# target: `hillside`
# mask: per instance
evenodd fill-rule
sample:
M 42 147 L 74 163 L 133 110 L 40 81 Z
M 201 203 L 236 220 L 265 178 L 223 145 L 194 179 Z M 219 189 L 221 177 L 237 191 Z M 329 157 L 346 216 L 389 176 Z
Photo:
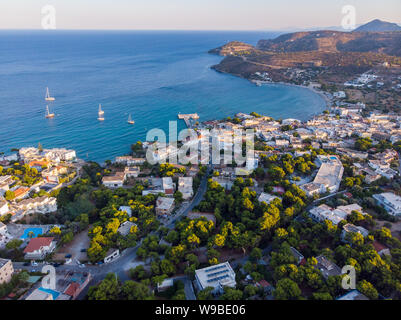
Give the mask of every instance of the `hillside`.
M 251 45 L 241 42 L 238 41 L 228 42 L 227 44 L 217 48 L 210 50 L 209 53 L 213 54 L 217 54 L 223 56 L 229 56 L 227 55 L 246 53 L 254 50 L 255 48 Z
M 219 54 L 225 57 L 220 63 L 212 67 L 217 71 L 234 75 L 254 81 L 281 82 L 303 85 L 318 83 L 326 89 L 331 87 L 330 92 L 341 90 L 346 91 L 350 101 L 358 101 L 366 103 L 371 109 L 380 106 L 399 112 L 401 103 L 401 32 L 340 32 L 324 30 L 326 31 L 300 32 L 285 34 L 270 40 L 260 40 L 256 47 L 240 42 L 231 42 L 210 51 L 210 53 Z M 353 82 L 366 72 L 375 75 L 377 80 L 368 86 L 364 85 L 350 89 L 348 83 Z
M 401 31 L 401 26 L 397 25 L 396 23 L 392 23 L 383 21 L 376 19 L 366 24 L 361 26 L 353 31 L 354 32 L 388 32 Z
M 401 56 L 401 32 L 350 32 L 314 31 L 312 32 L 301 32 L 282 35 L 275 39 L 269 40 L 260 40 L 257 45 L 257 48 L 264 51 L 279 52 L 293 52 L 312 51 L 335 52 L 367 52 L 382 53 L 394 56 Z

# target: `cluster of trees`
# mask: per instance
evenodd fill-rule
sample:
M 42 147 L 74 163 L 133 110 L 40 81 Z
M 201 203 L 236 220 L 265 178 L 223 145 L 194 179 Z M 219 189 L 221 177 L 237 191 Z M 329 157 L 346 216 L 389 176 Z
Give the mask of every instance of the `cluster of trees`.
M 354 144 L 355 149 L 362 151 L 366 151 L 370 149 L 372 145 L 372 140 L 369 138 L 358 138 L 355 142 L 355 146 Z
M 271 262 L 269 267 L 273 275 L 273 282 L 276 288 L 274 295 L 276 299 L 303 299 L 326 300 L 333 299 L 345 293 L 341 286 L 342 276 L 323 278 L 319 270 L 315 268 L 317 262 L 315 257 L 321 254 L 341 267 L 348 265 L 354 266 L 357 274 L 357 289 L 371 299 L 378 299 L 379 293 L 386 297 L 401 298 L 401 273 L 399 268 L 401 248 L 401 242 L 392 236 L 390 231 L 385 228 L 375 231 L 365 238 L 359 234 L 352 233 L 346 236 L 347 243 L 342 242 L 341 237 L 343 225 L 349 222 L 357 224 L 366 223 L 369 217 L 360 220 L 360 214 L 355 212 L 349 217 L 349 221 L 342 221 L 337 227 L 327 220 L 321 224 L 315 223 L 305 215 L 302 222 L 294 221 L 286 228 L 280 228 L 276 230 L 273 240 L 273 249 Z M 379 256 L 372 244 L 376 239 L 391 248 L 391 256 Z M 298 266 L 289 246 L 291 246 L 299 250 L 306 258 L 305 262 Z
M 167 163 L 163 163 L 165 164 L 160 164 L 159 168 L 159 172 L 160 176 L 165 177 L 172 177 L 176 174 L 178 173 L 181 174 L 185 174 L 186 172 L 186 168 L 180 167 L 176 167 L 171 164 Z
M 269 177 L 273 180 L 272 183 L 276 184 L 282 180 L 286 177 L 290 176 L 296 172 L 300 174 L 305 175 L 309 174 L 317 167 L 313 162 L 317 155 L 315 151 L 310 154 L 306 153 L 301 157 L 294 158 L 289 154 L 285 154 L 280 157 L 277 155 L 268 156 L 266 155 L 261 155 L 261 160 L 264 167 L 268 169 Z
M 11 293 L 12 291 L 18 289 L 16 288 L 23 287 L 27 284 L 29 277 L 29 273 L 25 271 L 21 271 L 23 272 L 16 273 L 12 276 L 11 281 L 7 283 L 0 284 L 0 298 L 4 297 Z
M 144 235 L 158 228 L 159 224 L 154 211 L 154 207 L 156 199 L 155 195 L 141 196 L 145 186 L 139 183 L 130 188 L 120 188 L 113 191 L 102 186 L 101 181 L 104 170 L 96 163 L 90 163 L 83 167 L 83 176 L 74 184 L 62 189 L 57 196 L 60 222 L 67 225 L 68 229 L 63 231 L 60 235 L 62 242 L 66 243 L 72 239 L 74 233 L 78 232 L 86 228 L 90 224 L 92 224 L 89 234 L 91 241 L 88 251 L 88 257 L 92 263 L 103 259 L 110 248 L 116 248 L 123 249 L 137 245 L 136 241 Z M 131 229 L 128 235 L 124 237 L 117 231 L 121 224 L 128 220 L 136 224 Z M 132 217 L 129 217 L 127 213 L 117 210 L 121 206 L 128 206 L 132 209 Z
M 137 184 L 133 189 L 125 189 L 111 190 L 102 188 L 92 192 L 92 198 L 99 209 L 89 233 L 91 240 L 90 248 L 88 250 L 88 256 L 91 261 L 95 262 L 103 259 L 110 248 L 118 248 L 122 250 L 128 247 L 132 247 L 136 245 L 136 241 L 144 235 L 158 228 L 159 223 L 154 212 L 154 204 L 156 199 L 154 195 L 141 196 L 143 188 Z M 127 236 L 122 236 L 118 231 L 120 225 L 129 220 L 135 224 L 131 229 Z M 130 218 L 125 211 L 118 211 L 119 207 L 128 204 L 131 209 L 132 215 Z
M 194 253 L 197 247 L 206 245 L 212 239 L 212 235 L 215 228 L 214 223 L 203 218 L 192 220 L 185 218 L 176 224 L 175 229 L 168 231 L 168 229 L 160 228 L 159 230 L 165 241 L 172 245 L 163 244 L 159 244 L 159 236 L 155 235 L 150 235 L 143 240 L 142 245 L 138 248 L 137 253 L 138 257 L 142 259 L 151 259 L 151 265 L 150 272 L 145 272 L 141 266 L 133 270 L 133 278 L 139 280 L 150 279 L 154 285 L 163 281 L 165 278 L 178 272 L 183 272 L 193 278 L 196 269 L 200 266 L 198 258 Z M 164 259 L 160 259 L 160 255 L 164 255 Z M 210 264 L 214 264 L 216 260 L 212 260 Z M 210 259 L 216 258 L 217 254 Z
M 15 162 L 10 168 L 4 169 L 4 168 L 0 166 L 0 175 L 11 175 L 13 180 L 19 183 L 24 186 L 31 186 L 37 183 L 41 180 L 41 175 L 36 168 L 30 168 L 29 165 L 25 164 L 21 164 L 17 162 Z
M 150 291 L 149 287 L 144 284 L 129 280 L 122 284 L 118 279 L 115 274 L 111 273 L 96 286 L 93 286 L 89 289 L 88 294 L 88 299 L 91 300 L 150 300 L 154 299 L 153 293 Z

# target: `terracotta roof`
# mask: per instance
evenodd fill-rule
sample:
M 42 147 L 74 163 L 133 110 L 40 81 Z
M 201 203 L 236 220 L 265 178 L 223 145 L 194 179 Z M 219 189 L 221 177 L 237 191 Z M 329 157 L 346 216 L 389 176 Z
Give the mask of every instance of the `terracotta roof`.
M 374 247 L 377 252 L 379 252 L 385 249 L 387 249 L 387 247 L 380 243 L 376 241 L 374 241 L 373 244 Z
M 72 282 L 67 288 L 64 293 L 67 295 L 71 296 L 73 297 L 79 289 L 80 287 L 78 283 L 74 282 Z
M 14 192 L 15 198 L 16 198 L 23 195 L 29 191 L 29 188 L 21 187 L 17 189 Z
M 30 253 L 40 249 L 41 247 L 50 246 L 50 245 L 54 239 L 54 237 L 37 237 L 39 238 L 34 238 L 30 240 L 29 244 L 27 246 L 24 250 L 24 253 Z
M 48 165 L 48 162 L 44 161 L 38 161 L 37 160 L 29 162 L 28 166 L 30 167 L 37 166 L 41 166 L 39 167 L 46 166 Z
M 257 283 L 262 287 L 269 287 L 270 285 L 266 280 L 262 280 Z

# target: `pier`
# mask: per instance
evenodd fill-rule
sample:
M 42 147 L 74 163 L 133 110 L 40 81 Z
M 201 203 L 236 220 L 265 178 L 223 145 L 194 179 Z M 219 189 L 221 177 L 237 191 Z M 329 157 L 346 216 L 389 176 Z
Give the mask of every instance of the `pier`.
M 185 121 L 186 125 L 188 128 L 192 128 L 193 126 L 193 121 L 195 121 L 199 119 L 199 115 L 196 113 L 192 114 L 178 114 L 178 118 Z

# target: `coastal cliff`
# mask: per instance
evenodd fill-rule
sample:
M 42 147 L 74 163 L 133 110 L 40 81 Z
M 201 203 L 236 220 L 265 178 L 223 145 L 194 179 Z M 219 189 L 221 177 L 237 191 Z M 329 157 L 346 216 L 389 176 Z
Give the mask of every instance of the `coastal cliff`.
M 210 50 L 209 53 L 218 54 L 224 57 L 219 64 L 212 66 L 213 69 L 219 72 L 232 74 L 255 82 L 281 82 L 299 85 L 308 85 L 312 83 L 317 83 L 325 89 L 331 88 L 332 93 L 336 90 L 355 90 L 347 96 L 358 96 L 358 100 L 372 105 L 377 104 L 386 105 L 393 109 L 401 107 L 401 99 L 400 84 L 401 76 L 401 32 L 340 32 L 324 30 L 323 31 L 299 32 L 282 35 L 274 39 L 261 40 L 254 46 L 241 42 L 231 42 L 215 49 Z M 368 86 L 356 84 L 356 89 L 352 86 L 353 80 L 368 72 L 375 75 L 376 82 Z

